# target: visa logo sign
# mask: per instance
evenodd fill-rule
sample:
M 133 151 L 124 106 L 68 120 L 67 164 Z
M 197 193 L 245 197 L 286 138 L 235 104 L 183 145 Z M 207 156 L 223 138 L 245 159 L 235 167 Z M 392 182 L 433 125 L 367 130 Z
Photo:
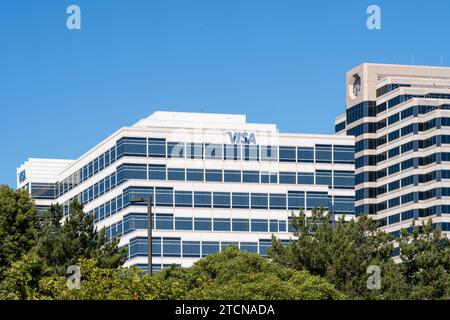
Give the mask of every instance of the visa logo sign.
M 227 132 L 228 136 L 229 134 L 230 142 L 233 144 L 256 144 L 256 138 L 255 133 L 243 132 Z

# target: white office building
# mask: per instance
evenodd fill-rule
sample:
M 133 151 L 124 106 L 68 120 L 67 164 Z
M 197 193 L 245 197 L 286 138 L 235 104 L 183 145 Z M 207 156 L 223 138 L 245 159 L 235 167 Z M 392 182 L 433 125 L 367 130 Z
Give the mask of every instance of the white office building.
M 450 232 L 450 67 L 411 66 L 378 64 L 362 64 L 349 71 L 346 77 L 346 113 L 336 118 L 336 133 L 355 136 L 355 189 L 356 197 L 355 210 L 357 215 L 364 213 L 370 214 L 378 221 L 382 229 L 398 237 L 400 229 L 410 229 L 413 221 L 421 223 L 431 218 L 434 226 L 446 232 Z
M 287 242 L 291 237 L 290 215 L 304 208 L 308 214 L 312 208 L 322 206 L 331 211 L 336 218 L 344 214 L 348 220 L 354 216 L 354 137 L 342 135 L 312 135 L 280 133 L 275 125 L 247 123 L 245 115 L 165 112 L 156 112 L 132 126 L 120 129 L 76 160 L 29 159 L 17 169 L 18 187 L 28 189 L 40 210 L 45 210 L 52 203 L 61 203 L 66 216 L 71 201 L 76 198 L 83 204 L 87 213 L 93 214 L 98 228 L 104 228 L 109 238 L 120 237 L 120 245 L 129 248 L 126 266 L 137 265 L 146 270 L 147 258 L 147 209 L 145 205 L 130 203 L 130 198 L 151 196 L 153 203 L 153 271 L 172 264 L 188 266 L 200 258 L 230 245 L 236 245 L 243 251 L 250 251 L 265 255 L 271 244 L 271 234 Z

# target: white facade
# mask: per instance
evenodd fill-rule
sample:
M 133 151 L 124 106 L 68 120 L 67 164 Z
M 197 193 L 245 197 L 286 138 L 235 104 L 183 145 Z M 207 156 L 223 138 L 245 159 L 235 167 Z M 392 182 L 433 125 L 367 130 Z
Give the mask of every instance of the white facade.
M 189 266 L 200 257 L 230 244 L 238 245 L 243 250 L 265 253 L 273 233 L 278 238 L 288 241 L 292 235 L 289 231 L 289 219 L 291 212 L 323 205 L 330 209 L 337 216 L 345 215 L 348 220 L 354 213 L 354 176 L 353 137 L 337 135 L 280 134 L 274 124 L 248 124 L 244 115 L 164 112 L 156 112 L 132 126 L 120 129 L 77 160 L 47 160 L 31 159 L 17 169 L 19 189 L 26 186 L 36 200 L 36 204 L 44 208 L 55 202 L 62 204 L 67 215 L 69 202 L 77 197 L 84 205 L 86 212 L 93 213 L 98 228 L 105 228 L 109 237 L 120 236 L 120 246 L 128 246 L 129 258 L 125 265 L 138 265 L 144 268 L 147 262 L 146 206 L 129 205 L 128 197 L 151 195 L 154 203 L 153 260 L 155 270 L 170 264 Z
M 347 72 L 347 113 L 336 118 L 336 133 L 355 136 L 355 166 L 356 214 L 367 213 L 372 214 L 380 222 L 382 229 L 397 235 L 400 229 L 409 228 L 413 221 L 425 221 L 432 218 L 434 226 L 448 232 L 450 227 L 450 68 L 441 67 L 410 66 L 375 64 L 362 64 Z

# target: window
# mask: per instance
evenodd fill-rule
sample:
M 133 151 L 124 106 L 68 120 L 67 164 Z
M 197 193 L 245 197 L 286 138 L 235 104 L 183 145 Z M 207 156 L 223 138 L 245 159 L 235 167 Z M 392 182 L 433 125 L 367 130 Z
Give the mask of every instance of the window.
M 298 184 L 310 185 L 314 185 L 314 173 L 310 173 L 300 172 L 298 174 Z
M 206 172 L 206 181 L 218 182 L 222 182 L 223 180 L 222 174 L 222 170 L 211 170 L 207 169 Z
M 193 220 L 192 218 L 184 217 L 176 217 L 175 220 L 175 230 L 193 231 Z
M 139 156 L 144 157 L 147 155 L 146 138 L 121 138 L 117 143 L 117 158 L 124 156 Z M 92 170 L 91 164 L 90 163 L 89 177 L 91 174 Z
M 303 191 L 289 191 L 288 194 L 288 210 L 295 210 L 297 211 L 305 208 L 305 195 Z
M 261 146 L 261 160 L 264 161 L 276 161 L 278 160 L 277 155 L 277 147 L 273 146 Z
M 179 238 L 163 238 L 163 256 L 166 257 L 180 257 L 181 255 L 181 239 Z
M 297 150 L 298 156 L 298 162 L 309 163 L 313 163 L 314 161 L 314 148 L 310 147 L 298 147 L 298 152 Z
M 120 166 L 119 166 L 117 170 L 117 173 L 118 183 L 120 183 L 126 180 L 135 179 L 147 180 L 147 165 L 137 164 L 124 164 Z
M 210 218 L 194 218 L 194 230 L 199 231 L 211 231 L 212 229 L 212 223 Z
M 200 257 L 200 242 L 198 241 L 183 241 L 183 257 Z
M 169 158 L 184 158 L 185 152 L 185 145 L 184 143 L 172 142 L 168 142 L 167 145 L 167 153 Z
M 198 181 L 203 182 L 204 180 L 204 170 L 202 169 L 187 169 L 187 181 Z
M 239 145 L 233 145 L 227 144 L 224 149 L 225 153 L 225 160 L 241 160 L 241 146 Z
M 256 145 L 250 145 L 246 144 L 245 146 L 244 144 L 244 160 L 247 161 L 259 161 L 259 147 Z
M 213 202 L 214 208 L 230 208 L 230 202 L 231 198 L 230 193 L 222 192 L 214 192 L 213 195 Z
M 246 183 L 258 183 L 260 182 L 259 177 L 259 172 L 257 171 L 243 171 L 243 182 Z
M 164 165 L 149 165 L 149 179 L 154 180 L 166 180 L 166 166 Z
M 231 229 L 231 223 L 230 219 L 214 218 L 213 221 L 213 230 L 216 231 L 230 231 Z
M 168 180 L 177 181 L 185 181 L 186 179 L 185 173 L 185 169 L 177 168 L 168 168 Z
M 225 170 L 224 173 L 224 182 L 241 182 L 241 171 L 229 170 Z
M 272 246 L 272 242 L 269 238 L 268 240 L 260 240 L 259 243 L 259 254 L 262 256 L 267 256 L 267 250 Z
M 280 172 L 279 175 L 279 179 L 281 184 L 296 184 L 296 173 L 294 172 Z
M 171 188 L 156 188 L 155 193 L 155 202 L 156 206 L 173 206 L 173 189 Z
M 232 207 L 235 208 L 249 208 L 249 194 L 247 193 L 232 193 Z
M 160 230 L 173 230 L 173 215 L 169 214 L 156 214 L 155 221 L 155 229 Z
M 332 186 L 332 171 L 326 170 L 317 170 L 316 173 L 316 184 L 321 185 L 325 185 Z
M 220 243 L 218 242 L 214 242 L 204 241 L 206 242 L 202 242 L 202 256 L 204 257 L 210 254 L 218 253 L 220 250 Z
M 334 171 L 334 188 L 347 189 L 353 189 L 355 184 L 355 179 L 354 172 L 352 171 Z
M 187 158 L 192 159 L 203 159 L 203 144 L 195 143 L 187 143 L 186 148 L 186 154 Z
M 156 157 L 165 158 L 166 156 L 166 143 L 165 139 L 149 139 L 148 142 L 148 156 L 151 157 Z
M 354 147 L 352 146 L 334 146 L 334 163 L 353 163 L 354 161 Z
M 321 163 L 331 163 L 332 161 L 332 146 L 330 145 L 317 145 L 316 148 L 316 162 Z
M 241 242 L 240 245 L 240 251 L 245 252 L 250 252 L 257 253 L 258 251 L 258 245 L 257 243 L 249 242 Z
M 307 192 L 307 210 L 312 209 L 318 207 L 330 208 L 330 203 L 329 198 L 327 193 L 323 192 Z
M 268 220 L 258 219 L 252 219 L 251 222 L 251 231 L 254 232 L 268 232 Z
M 261 172 L 261 183 L 277 183 L 278 181 L 278 176 L 276 172 Z
M 211 192 L 196 192 L 198 191 L 194 192 L 194 207 L 205 207 L 210 208 L 211 206 Z
M 254 209 L 267 209 L 268 207 L 268 194 L 260 193 L 252 193 L 251 196 L 251 208 Z
M 279 149 L 279 161 L 282 162 L 296 162 L 296 148 L 294 147 L 280 146 Z
M 249 227 L 249 220 L 245 219 L 233 219 L 232 222 L 232 230 L 236 232 L 237 231 L 242 231 L 247 232 L 250 230 Z
M 205 149 L 205 158 L 208 159 L 219 159 L 221 160 L 223 158 L 222 145 L 216 144 L 206 144 Z
M 286 209 L 286 194 L 270 194 L 270 209 Z
M 175 191 L 175 203 L 177 207 L 192 207 L 192 192 L 190 191 Z

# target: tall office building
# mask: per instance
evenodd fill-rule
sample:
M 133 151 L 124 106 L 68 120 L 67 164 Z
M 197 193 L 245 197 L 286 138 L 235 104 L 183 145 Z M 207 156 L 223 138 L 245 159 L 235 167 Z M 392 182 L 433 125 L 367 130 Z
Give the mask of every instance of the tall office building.
M 412 221 L 433 219 L 434 226 L 448 232 L 450 228 L 450 68 L 375 64 L 362 64 L 349 71 L 346 76 L 346 113 L 336 119 L 336 133 L 355 136 L 355 172 L 356 214 L 369 213 L 379 221 L 381 228 L 397 236 L 401 228 L 410 228 Z
M 354 216 L 354 137 L 335 135 L 311 135 L 279 133 L 275 125 L 246 123 L 246 116 L 196 113 L 156 112 L 132 126 L 120 129 L 77 160 L 30 159 L 18 168 L 18 187 L 29 190 L 40 210 L 44 210 L 52 203 L 58 202 L 63 205 L 64 215 L 68 213 L 70 200 L 77 199 L 85 206 L 86 212 L 94 215 L 97 228 L 105 228 L 108 237 L 120 237 L 120 246 L 128 247 L 128 259 L 125 266 L 137 265 L 145 269 L 147 262 L 147 207 L 130 202 L 130 198 L 151 196 L 154 205 L 153 216 L 153 270 L 172 264 L 189 266 L 196 260 L 229 245 L 237 245 L 243 251 L 250 251 L 265 255 L 273 234 L 287 242 L 292 235 L 289 222 L 292 211 L 324 206 L 337 217 L 345 214 L 348 219 Z

